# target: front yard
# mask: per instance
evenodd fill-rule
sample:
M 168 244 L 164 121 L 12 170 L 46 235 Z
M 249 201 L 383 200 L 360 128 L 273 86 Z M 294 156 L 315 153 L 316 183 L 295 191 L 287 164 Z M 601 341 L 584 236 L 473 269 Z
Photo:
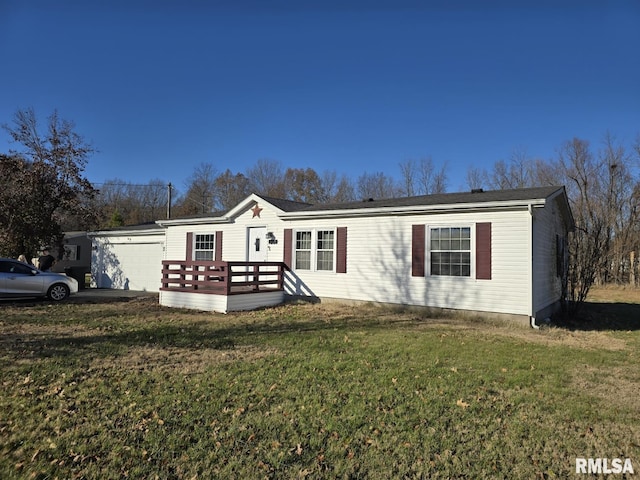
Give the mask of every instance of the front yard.
M 254 312 L 223 315 L 162 308 L 150 298 L 99 304 L 51 304 L 41 302 L 0 305 L 0 478 L 563 478 L 575 476 L 576 458 L 630 458 L 637 475 L 640 470 L 640 368 L 640 325 L 633 327 L 640 303 L 637 292 L 617 289 L 595 291 L 593 311 L 607 321 L 602 329 L 572 330 L 555 328 L 536 330 L 489 321 L 427 318 L 416 312 L 365 306 L 291 305 Z M 607 299 L 617 302 L 608 309 Z

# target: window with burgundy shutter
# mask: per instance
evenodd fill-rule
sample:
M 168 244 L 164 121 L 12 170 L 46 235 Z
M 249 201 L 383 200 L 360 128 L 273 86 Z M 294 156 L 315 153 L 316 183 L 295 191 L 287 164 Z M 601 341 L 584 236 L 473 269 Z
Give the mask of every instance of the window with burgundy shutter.
M 346 273 L 347 269 L 347 227 L 339 227 L 334 229 L 303 229 L 299 230 L 285 229 L 284 236 L 284 261 L 286 265 L 295 270 L 302 270 L 322 272 Z
M 220 231 L 213 233 L 202 233 L 188 232 L 186 236 L 186 260 L 206 261 L 221 260 L 222 250 L 222 232 Z
M 430 228 L 430 273 L 434 276 L 446 276 L 467 277 L 471 277 L 471 228 L 467 227 L 441 227 L 441 228 Z
M 449 226 L 429 227 L 427 233 L 424 225 L 412 225 L 412 276 L 425 276 L 425 263 L 429 266 L 429 275 L 436 277 L 440 276 L 453 277 L 470 277 L 473 273 L 472 265 L 475 265 L 475 279 L 490 280 L 492 267 L 491 258 L 491 223 L 475 223 L 475 230 L 470 226 L 461 225 Z M 472 241 L 475 232 L 475 249 L 472 248 Z M 428 261 L 424 260 L 428 252 Z M 424 237 L 428 232 L 428 238 Z

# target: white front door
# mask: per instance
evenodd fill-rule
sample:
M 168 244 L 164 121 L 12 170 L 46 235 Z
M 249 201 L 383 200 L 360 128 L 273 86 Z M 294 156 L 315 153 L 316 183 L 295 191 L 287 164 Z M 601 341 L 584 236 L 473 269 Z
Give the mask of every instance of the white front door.
M 247 246 L 248 250 L 247 261 L 267 261 L 267 240 L 266 235 L 267 231 L 267 227 L 248 227 L 248 244 Z

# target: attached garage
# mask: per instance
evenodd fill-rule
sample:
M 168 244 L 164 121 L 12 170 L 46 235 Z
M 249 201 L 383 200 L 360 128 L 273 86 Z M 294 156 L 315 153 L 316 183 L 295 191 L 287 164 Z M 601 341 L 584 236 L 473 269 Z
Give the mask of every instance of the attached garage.
M 94 232 L 89 233 L 92 243 L 92 250 L 91 271 L 92 277 L 91 286 L 97 288 L 104 288 L 143 291 L 159 291 L 161 284 L 161 269 L 164 252 L 165 236 L 165 230 L 154 223 L 152 224 L 135 226 L 114 230 Z

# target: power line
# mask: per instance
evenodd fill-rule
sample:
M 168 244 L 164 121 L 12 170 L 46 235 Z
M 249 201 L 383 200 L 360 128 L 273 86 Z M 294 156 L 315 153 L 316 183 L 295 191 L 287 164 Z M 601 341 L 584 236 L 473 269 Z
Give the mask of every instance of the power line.
M 91 181 L 92 185 L 96 185 L 121 186 L 144 187 L 161 187 L 166 188 L 167 184 L 143 184 L 121 183 L 103 182 L 101 183 L 92 182 Z

